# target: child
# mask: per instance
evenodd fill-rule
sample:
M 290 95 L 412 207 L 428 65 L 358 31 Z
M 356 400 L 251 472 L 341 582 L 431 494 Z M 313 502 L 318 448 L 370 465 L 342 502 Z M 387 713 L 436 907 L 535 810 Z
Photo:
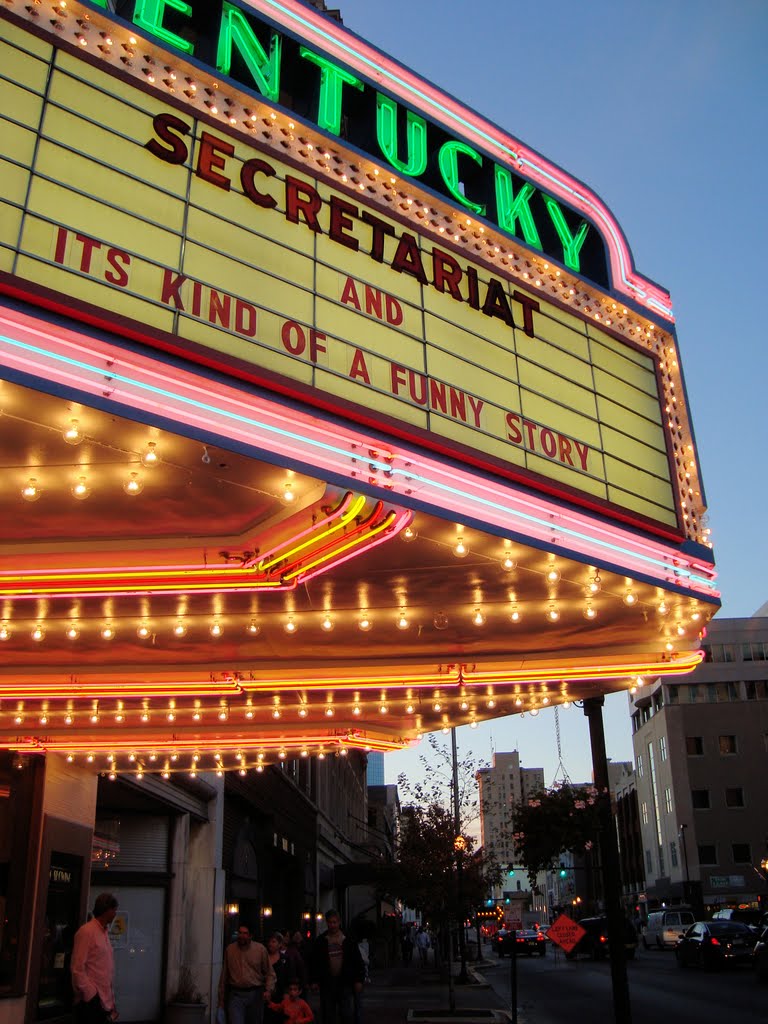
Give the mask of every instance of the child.
M 286 1024 L 311 1024 L 314 1020 L 314 1016 L 310 1007 L 300 996 L 301 987 L 298 979 L 293 979 L 287 984 L 286 993 L 281 1002 L 277 1003 L 269 1002 L 269 1008 L 277 1012 L 282 1011 Z

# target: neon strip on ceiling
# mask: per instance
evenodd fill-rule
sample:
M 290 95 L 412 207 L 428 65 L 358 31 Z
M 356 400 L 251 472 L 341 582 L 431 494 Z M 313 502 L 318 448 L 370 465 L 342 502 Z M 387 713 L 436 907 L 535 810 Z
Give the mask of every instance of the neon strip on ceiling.
M 312 465 L 315 471 L 350 477 L 361 454 L 373 473 L 382 474 L 373 481 L 394 493 L 408 494 L 460 519 L 473 518 L 549 545 L 564 544 L 569 552 L 634 574 L 716 599 L 715 569 L 676 547 L 643 537 L 507 485 L 487 480 L 466 470 L 455 468 L 400 445 L 394 446 L 355 429 L 337 427 L 310 414 L 292 410 L 254 394 L 246 398 L 237 389 L 97 339 L 88 338 L 68 329 L 56 329 L 27 315 L 8 311 L 1 319 L 0 351 L 9 368 L 102 398 L 108 381 L 110 400 L 129 409 L 138 408 L 154 416 L 220 435 L 279 457 Z M 379 456 L 381 448 L 392 453 L 386 459 Z

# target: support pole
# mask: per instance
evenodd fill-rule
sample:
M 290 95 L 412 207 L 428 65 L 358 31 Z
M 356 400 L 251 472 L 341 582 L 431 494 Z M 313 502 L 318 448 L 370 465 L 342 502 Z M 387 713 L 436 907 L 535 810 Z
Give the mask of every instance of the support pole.
M 511 1024 L 518 1024 L 518 978 L 517 969 L 516 930 L 513 928 L 510 933 L 511 946 L 510 947 L 510 990 Z
M 463 882 L 463 850 L 457 846 L 456 851 L 458 918 L 458 938 L 460 966 L 457 982 L 461 984 L 468 984 L 468 978 L 466 962 L 465 916 Z M 455 837 L 460 837 L 461 831 L 458 778 L 458 767 L 456 733 L 456 728 L 454 725 L 451 729 L 452 755 L 452 782 Z
M 588 719 L 593 766 L 594 782 L 598 792 L 601 856 L 603 872 L 603 885 L 608 928 L 608 938 L 613 994 L 614 1016 L 615 1024 L 631 1024 L 631 1007 L 626 966 L 625 935 L 625 915 L 621 897 L 621 883 L 617 840 L 611 808 L 608 773 L 602 712 L 604 697 L 584 699 L 584 712 Z

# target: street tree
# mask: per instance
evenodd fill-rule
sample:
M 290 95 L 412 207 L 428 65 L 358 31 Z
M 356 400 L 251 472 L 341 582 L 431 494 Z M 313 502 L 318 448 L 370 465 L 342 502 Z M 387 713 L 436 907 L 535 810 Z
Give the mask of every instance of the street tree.
M 549 869 L 556 864 L 561 854 L 570 851 L 581 853 L 591 851 L 597 843 L 599 835 L 599 822 L 598 791 L 594 786 L 576 787 L 566 783 L 538 793 L 516 807 L 511 818 L 511 835 L 520 861 L 527 871 L 531 885 L 535 886 L 538 873 Z

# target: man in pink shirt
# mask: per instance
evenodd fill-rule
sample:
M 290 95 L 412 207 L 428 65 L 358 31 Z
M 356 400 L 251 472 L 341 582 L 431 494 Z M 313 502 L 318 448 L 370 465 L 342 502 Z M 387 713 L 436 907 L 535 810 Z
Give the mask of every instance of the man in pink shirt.
M 74 1011 L 76 1024 L 106 1024 L 117 1020 L 113 988 L 114 966 L 113 952 L 108 932 L 117 912 L 118 900 L 110 893 L 101 893 L 95 900 L 92 919 L 82 926 L 75 935 L 71 966 L 71 971 L 75 1002 Z

